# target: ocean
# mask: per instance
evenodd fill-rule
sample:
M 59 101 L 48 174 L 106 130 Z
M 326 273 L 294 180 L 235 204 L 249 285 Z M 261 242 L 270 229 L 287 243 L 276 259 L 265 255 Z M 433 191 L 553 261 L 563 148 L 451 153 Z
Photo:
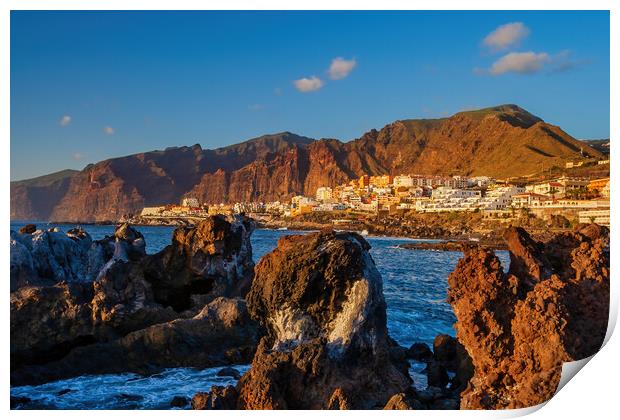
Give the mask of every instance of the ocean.
M 456 320 L 450 305 L 446 302 L 447 278 L 462 254 L 458 252 L 427 250 L 408 250 L 396 246 L 416 239 L 385 237 L 366 237 L 371 246 L 371 254 L 383 279 L 385 300 L 387 304 L 387 322 L 390 336 L 403 346 L 407 347 L 416 342 L 425 342 L 431 346 L 436 334 L 455 334 L 453 326 Z M 213 385 L 235 384 L 236 380 L 216 376 L 217 368 L 203 369 L 178 368 L 165 370 L 157 375 L 145 377 L 130 373 L 122 374 L 86 376 L 53 382 L 36 386 L 11 387 L 11 395 L 27 397 L 33 400 L 31 408 L 86 409 L 169 409 L 171 400 L 175 395 L 189 398 L 198 391 L 206 391 Z M 305 232 L 258 229 L 252 235 L 253 254 L 255 262 L 275 247 L 279 238 L 284 235 L 301 234 Z M 139 226 L 138 230 L 145 236 L 148 253 L 155 253 L 170 243 L 173 227 Z M 114 225 L 83 225 L 95 240 L 114 233 Z M 418 389 L 426 388 L 426 376 L 421 373 L 426 364 L 413 362 L 410 372 Z M 509 259 L 507 251 L 499 251 L 498 255 L 504 267 L 508 267 Z M 11 230 L 18 230 L 24 223 L 11 222 Z M 55 225 L 66 231 L 75 225 Z M 242 374 L 250 366 L 236 366 Z M 39 223 L 40 228 L 47 227 Z

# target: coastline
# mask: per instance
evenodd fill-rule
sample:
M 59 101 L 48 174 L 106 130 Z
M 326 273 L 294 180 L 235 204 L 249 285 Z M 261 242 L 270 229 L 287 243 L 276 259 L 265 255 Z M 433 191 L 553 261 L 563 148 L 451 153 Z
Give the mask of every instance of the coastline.
M 339 218 L 325 214 L 290 218 L 268 217 L 251 214 L 258 229 L 311 232 L 326 230 L 355 232 L 366 237 L 400 239 L 404 241 L 419 241 L 398 245 L 404 249 L 447 251 L 462 251 L 464 247 L 476 245 L 487 249 L 498 250 L 506 250 L 507 246 L 502 233 L 509 227 L 525 227 L 535 237 L 543 238 L 551 234 L 571 231 L 573 227 L 559 227 L 547 224 L 543 220 L 535 218 L 531 220 L 510 219 L 504 221 L 486 220 L 470 215 L 438 215 L 410 214 L 404 217 L 385 217 L 381 218 L 369 216 L 353 219 Z M 191 227 L 201 222 L 205 218 L 155 218 L 132 217 L 116 221 L 108 220 L 81 222 L 71 221 L 37 221 L 11 220 L 12 224 L 33 224 L 52 227 L 58 225 L 90 226 L 117 226 L 125 222 L 137 227 Z

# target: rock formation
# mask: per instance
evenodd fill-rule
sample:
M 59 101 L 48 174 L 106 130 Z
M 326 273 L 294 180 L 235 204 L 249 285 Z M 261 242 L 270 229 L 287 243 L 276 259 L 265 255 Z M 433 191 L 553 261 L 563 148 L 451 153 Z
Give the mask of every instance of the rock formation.
M 197 410 L 209 410 L 213 409 L 222 410 L 232 410 L 237 408 L 237 403 L 238 393 L 235 387 L 229 385 L 225 387 L 219 386 L 213 386 L 209 392 L 201 392 L 194 395 L 191 402 L 192 409 Z
M 563 166 L 566 161 L 581 158 L 582 153 L 595 157 L 603 157 L 602 153 L 575 139 L 557 127 L 547 123 L 515 105 L 503 105 L 497 107 L 458 113 L 448 118 L 396 121 L 378 130 L 373 129 L 355 140 L 347 142 L 330 139 L 315 140 L 289 133 L 267 135 L 215 150 L 204 150 L 198 145 L 137 154 L 98 162 L 78 172 L 65 171 L 39 178 L 11 183 L 11 220 L 93 221 L 118 220 L 124 215 L 137 214 L 143 207 L 178 202 L 185 196 L 193 196 L 206 203 L 286 200 L 297 194 L 313 195 L 319 186 L 334 186 L 364 174 L 373 175 L 412 173 L 447 175 L 484 175 L 498 177 L 520 176 L 537 172 L 542 167 Z
M 173 244 L 156 255 L 146 255 L 144 237 L 128 225 L 120 225 L 113 236 L 94 242 L 84 230 L 73 229 L 65 234 L 58 231 L 36 231 L 31 234 L 11 233 L 11 275 L 16 277 L 16 290 L 11 293 L 11 362 L 13 383 L 29 383 L 82 374 L 125 371 L 150 372 L 163 367 L 190 366 L 202 367 L 250 361 L 258 338 L 257 326 L 250 320 L 244 301 L 239 299 L 248 288 L 253 270 L 250 236 L 255 224 L 243 216 L 230 221 L 220 216 L 214 216 L 192 228 L 178 228 L 173 235 Z
M 37 230 L 35 225 L 28 225 L 19 232 L 11 231 L 10 251 L 11 259 L 11 290 L 28 285 L 51 285 L 62 281 L 67 282 L 92 282 L 100 272 L 105 271 L 104 266 L 110 267 L 116 260 L 129 261 L 136 261 L 145 255 L 145 242 L 141 234 L 127 224 L 123 224 L 116 229 L 115 234 L 101 240 L 93 241 L 88 233 L 79 227 L 70 230 L 65 234 L 54 228 L 47 230 Z
M 254 354 L 259 337 L 257 326 L 250 318 L 243 299 L 218 297 L 207 305 L 196 316 L 189 318 L 177 318 L 171 321 L 158 323 L 128 333 L 121 338 L 76 346 L 63 357 L 44 364 L 30 365 L 15 369 L 12 373 L 13 381 L 21 383 L 35 383 L 87 374 L 119 373 L 132 372 L 143 374 L 154 374 L 163 368 L 178 367 L 208 367 L 249 362 Z M 173 312 L 171 316 L 179 316 Z
M 519 408 L 539 404 L 551 398 L 557 387 L 563 362 L 578 360 L 594 354 L 601 346 L 606 332 L 609 307 L 609 237 L 607 228 L 591 225 L 569 233 L 560 233 L 540 242 L 533 240 L 522 228 L 509 228 L 505 234 L 511 258 L 510 271 L 504 272 L 498 259 L 492 252 L 475 247 L 469 248 L 449 278 L 449 299 L 457 318 L 457 337 L 471 357 L 475 374 L 461 395 L 461 409 L 490 409 Z
M 411 384 L 406 368 L 394 363 L 390 356 L 391 341 L 387 335 L 386 320 L 386 307 L 382 290 L 382 280 L 368 251 L 371 246 L 358 234 L 326 232 L 304 235 L 295 235 L 281 238 L 276 249 L 261 259 L 247 299 L 250 313 L 266 330 L 266 335 L 262 338 L 249 370 L 237 384 L 238 408 L 251 409 L 382 408 L 392 395 L 406 390 Z
M 249 290 L 253 275 L 254 265 L 250 237 L 255 228 L 254 221 L 243 216 L 235 215 L 231 222 L 220 216 L 211 217 L 192 228 L 183 227 L 177 228 L 174 232 L 171 244 L 157 254 L 146 257 L 142 262 L 145 277 L 156 289 L 155 299 L 159 302 L 169 305 L 178 310 L 188 309 L 193 303 L 188 300 L 193 295 L 201 295 L 202 300 L 210 300 L 218 296 L 244 296 Z

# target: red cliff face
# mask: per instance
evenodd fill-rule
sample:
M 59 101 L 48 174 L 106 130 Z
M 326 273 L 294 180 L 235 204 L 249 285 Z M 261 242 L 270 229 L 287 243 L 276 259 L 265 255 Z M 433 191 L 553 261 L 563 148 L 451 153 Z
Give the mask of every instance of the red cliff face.
M 478 248 L 468 249 L 449 278 L 449 299 L 457 318 L 457 338 L 471 356 L 475 374 L 461 395 L 461 409 L 493 409 L 522 408 L 543 403 L 553 396 L 559 382 L 563 362 L 578 360 L 592 355 L 601 347 L 606 331 L 609 312 L 609 232 L 604 228 L 591 225 L 578 231 L 556 235 L 543 242 L 534 241 L 522 228 L 510 228 L 506 234 L 511 260 L 510 270 L 505 274 L 498 259 L 492 252 Z
M 288 133 L 263 136 L 243 143 L 214 150 L 203 150 L 198 146 L 175 148 L 107 160 L 87 167 L 79 173 L 68 175 L 63 183 L 36 189 L 27 188 L 28 180 L 11 183 L 11 219 L 38 219 L 64 221 L 115 220 L 126 214 L 136 214 L 144 206 L 176 203 L 184 196 L 193 196 L 208 204 L 248 201 L 266 201 L 285 200 L 297 194 L 313 195 L 319 186 L 334 186 L 365 174 L 373 175 L 410 173 L 456 175 L 486 175 L 499 177 L 525 175 L 578 158 L 582 150 L 592 156 L 602 156 L 599 152 L 514 105 L 508 105 L 483 110 L 460 113 L 448 118 L 429 120 L 402 120 L 388 125 L 379 131 L 373 129 L 356 140 L 346 143 L 331 139 L 315 140 Z

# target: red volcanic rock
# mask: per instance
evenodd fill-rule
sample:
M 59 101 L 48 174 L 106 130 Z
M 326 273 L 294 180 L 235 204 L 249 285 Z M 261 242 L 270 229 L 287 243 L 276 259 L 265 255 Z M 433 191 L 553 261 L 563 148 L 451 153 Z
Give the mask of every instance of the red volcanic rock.
M 328 404 L 328 409 L 333 410 L 347 410 L 352 409 L 352 405 L 348 396 L 344 392 L 341 388 L 336 388 L 330 398 Z
M 229 385 L 225 387 L 219 386 L 213 386 L 209 392 L 202 392 L 195 394 L 191 401 L 192 409 L 197 410 L 208 410 L 212 409 L 225 410 L 237 409 L 237 401 L 238 393 L 234 386 Z
M 520 408 L 539 404 L 551 398 L 557 387 L 563 362 L 578 360 L 594 354 L 601 346 L 606 332 L 609 307 L 609 238 L 607 229 L 591 226 L 574 232 L 558 234 L 542 242 L 535 242 L 523 229 L 511 228 L 505 234 L 511 257 L 510 270 L 506 274 L 502 269 L 499 261 L 493 253 L 477 248 L 468 248 L 449 278 L 449 299 L 457 318 L 457 337 L 471 357 L 475 373 L 461 396 L 461 408 L 486 409 Z
M 386 327 L 386 308 L 382 290 L 382 280 L 368 251 L 370 246 L 360 235 L 326 231 L 312 234 L 283 237 L 274 251 L 262 258 L 257 267 L 251 290 L 247 297 L 250 314 L 263 325 L 268 333 L 261 341 L 249 371 L 242 377 L 237 386 L 239 396 L 238 407 L 248 409 L 306 409 L 383 407 L 391 396 L 408 388 L 412 382 L 405 369 L 397 367 L 390 358 L 390 343 Z
M 23 234 L 31 234 L 35 232 L 37 230 L 36 225 L 32 224 L 27 224 L 25 225 L 19 229 L 18 233 Z
M 421 402 L 417 400 L 412 392 L 404 392 L 393 395 L 386 404 L 383 409 L 386 410 L 414 410 L 427 409 Z

